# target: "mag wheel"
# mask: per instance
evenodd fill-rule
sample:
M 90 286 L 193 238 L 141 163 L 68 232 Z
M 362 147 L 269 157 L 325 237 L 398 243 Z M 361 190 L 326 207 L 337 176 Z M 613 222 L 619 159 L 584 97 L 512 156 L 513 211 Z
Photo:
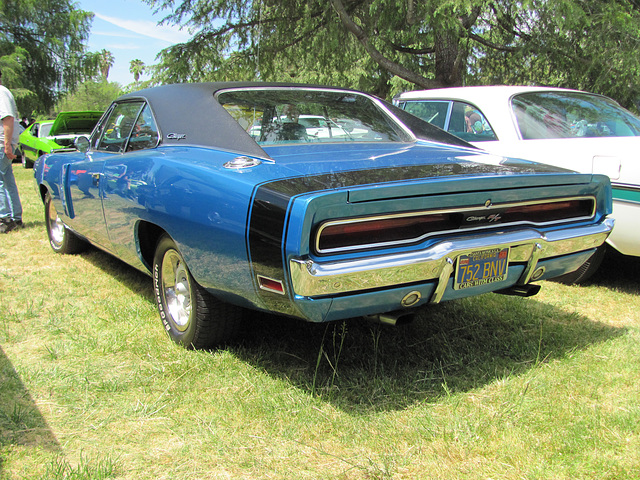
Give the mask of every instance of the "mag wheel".
M 67 228 L 61 220 L 53 203 L 51 195 L 47 193 L 45 199 L 45 222 L 50 245 L 55 252 L 63 254 L 71 254 L 80 252 L 86 247 L 86 243 Z
M 153 271 L 154 293 L 159 313 L 165 329 L 173 341 L 187 348 L 208 348 L 225 342 L 233 337 L 240 327 L 243 313 L 240 308 L 220 301 L 212 296 L 195 281 L 174 241 L 169 236 L 163 235 L 157 245 L 153 263 Z

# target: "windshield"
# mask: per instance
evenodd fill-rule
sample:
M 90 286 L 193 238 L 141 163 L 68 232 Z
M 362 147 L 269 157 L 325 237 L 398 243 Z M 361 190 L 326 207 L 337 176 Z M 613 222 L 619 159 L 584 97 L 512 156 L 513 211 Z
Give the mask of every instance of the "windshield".
M 40 125 L 39 136 L 40 138 L 48 136 L 50 132 L 53 125 L 53 123 L 44 123 Z
M 512 107 L 516 117 L 522 139 L 538 139 L 588 137 L 611 137 L 640 136 L 640 119 L 607 98 L 588 94 L 568 92 L 538 92 L 522 94 L 514 97 L 512 101 Z
M 373 101 L 369 97 L 351 92 L 322 90 L 318 89 L 292 89 L 248 89 L 221 92 L 217 97 L 218 101 L 254 139 L 259 145 L 292 144 L 311 142 L 405 142 L 414 140 L 411 136 Z

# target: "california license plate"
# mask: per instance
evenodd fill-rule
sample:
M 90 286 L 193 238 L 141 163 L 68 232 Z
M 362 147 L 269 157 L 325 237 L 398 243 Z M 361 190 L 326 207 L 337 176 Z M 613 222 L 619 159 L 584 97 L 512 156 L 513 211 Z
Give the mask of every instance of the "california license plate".
M 507 278 L 509 248 L 490 249 L 475 251 L 465 255 L 461 255 L 458 260 L 455 278 L 454 288 L 458 290 L 502 281 Z

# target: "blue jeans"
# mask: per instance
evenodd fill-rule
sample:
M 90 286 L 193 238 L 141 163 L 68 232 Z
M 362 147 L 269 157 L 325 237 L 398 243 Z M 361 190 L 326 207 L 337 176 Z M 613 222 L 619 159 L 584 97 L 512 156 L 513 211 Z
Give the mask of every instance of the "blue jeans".
M 19 194 L 12 168 L 12 161 L 2 152 L 0 159 L 0 218 L 5 218 L 12 219 L 16 221 L 22 220 L 22 206 L 20 201 Z

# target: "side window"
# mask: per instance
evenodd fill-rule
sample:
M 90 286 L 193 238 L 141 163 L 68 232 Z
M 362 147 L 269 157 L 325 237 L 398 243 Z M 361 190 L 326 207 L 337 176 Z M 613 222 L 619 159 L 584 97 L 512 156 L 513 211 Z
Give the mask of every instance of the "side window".
M 100 138 L 96 150 L 118 153 L 123 152 L 144 102 L 125 102 L 115 106 L 106 120 L 100 127 Z
M 89 139 L 90 143 L 90 148 L 97 149 L 98 143 L 102 137 L 105 129 L 107 125 L 107 121 L 110 117 L 112 111 L 114 107 L 112 104 L 102 117 L 101 120 L 93 131 Z
M 450 102 L 451 101 L 408 101 L 405 103 L 400 105 L 404 110 L 440 128 L 444 129 Z
M 159 136 L 157 127 L 149 106 L 147 104 L 139 115 L 136 121 L 128 144 L 126 150 L 129 151 L 133 151 L 150 148 L 153 148 L 157 145 Z
M 469 104 L 461 102 L 455 101 L 453 105 L 447 131 L 469 142 L 492 141 L 497 140 L 496 136 L 487 120 L 480 110 Z

